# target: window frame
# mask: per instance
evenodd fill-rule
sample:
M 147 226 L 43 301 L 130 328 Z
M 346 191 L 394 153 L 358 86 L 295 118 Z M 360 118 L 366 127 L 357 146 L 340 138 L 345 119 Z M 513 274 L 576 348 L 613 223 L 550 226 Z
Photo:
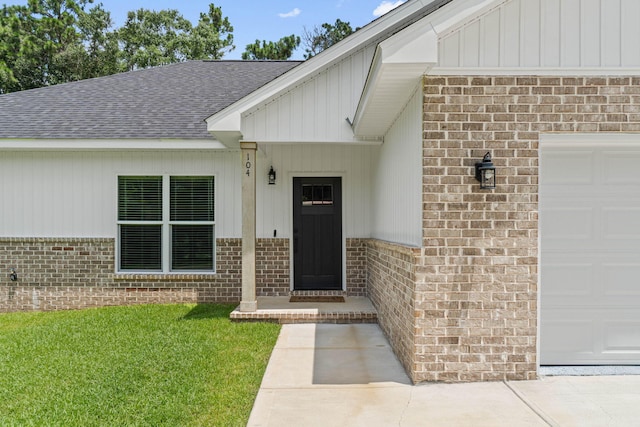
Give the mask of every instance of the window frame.
M 217 265 L 216 260 L 217 245 L 216 240 L 216 184 L 217 178 L 215 174 L 118 174 L 116 178 L 116 230 L 117 248 L 115 269 L 117 274 L 141 274 L 152 275 L 156 274 L 167 275 L 202 274 L 207 275 L 215 274 Z M 139 178 L 148 177 L 160 177 L 162 182 L 161 221 L 140 221 L 120 220 L 119 213 L 119 180 L 123 177 Z M 171 221 L 171 178 L 187 178 L 189 177 L 204 177 L 213 179 L 213 221 Z M 161 225 L 161 270 L 127 270 L 121 268 L 122 241 L 121 234 L 121 225 Z M 174 270 L 172 266 L 172 256 L 173 246 L 172 229 L 173 225 L 203 225 L 212 227 L 212 269 Z

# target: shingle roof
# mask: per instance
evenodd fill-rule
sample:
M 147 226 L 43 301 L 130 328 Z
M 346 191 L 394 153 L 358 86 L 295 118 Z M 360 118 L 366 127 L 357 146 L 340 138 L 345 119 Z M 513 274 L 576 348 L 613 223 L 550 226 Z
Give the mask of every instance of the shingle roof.
M 175 64 L 14 93 L 0 95 L 0 138 L 39 139 L 171 138 L 190 139 L 210 138 L 204 119 L 243 97 L 299 64 L 297 61 L 189 61 Z

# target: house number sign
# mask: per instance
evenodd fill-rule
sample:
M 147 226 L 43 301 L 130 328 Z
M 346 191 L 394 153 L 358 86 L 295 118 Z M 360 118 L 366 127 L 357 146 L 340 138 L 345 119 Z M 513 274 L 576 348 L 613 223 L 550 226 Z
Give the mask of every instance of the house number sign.
M 248 152 L 247 154 L 247 160 L 245 164 L 246 171 L 246 175 L 249 176 L 251 176 L 251 172 L 252 164 L 250 160 L 250 156 Z

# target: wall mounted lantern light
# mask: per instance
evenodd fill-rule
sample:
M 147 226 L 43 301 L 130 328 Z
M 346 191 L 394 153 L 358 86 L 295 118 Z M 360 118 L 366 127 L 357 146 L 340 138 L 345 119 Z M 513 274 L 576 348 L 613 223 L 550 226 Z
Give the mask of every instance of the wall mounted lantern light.
M 480 189 L 496 189 L 496 169 L 492 161 L 490 152 L 487 152 L 483 158 L 482 162 L 475 162 L 475 175 L 476 179 L 480 182 Z
M 276 181 L 276 173 L 272 165 L 268 173 L 268 184 L 271 185 L 275 185 Z

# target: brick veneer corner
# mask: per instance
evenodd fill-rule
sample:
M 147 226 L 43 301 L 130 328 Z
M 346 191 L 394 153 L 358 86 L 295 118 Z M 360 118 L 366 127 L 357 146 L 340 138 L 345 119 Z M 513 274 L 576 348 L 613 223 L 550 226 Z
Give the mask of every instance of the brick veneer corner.
M 413 248 L 372 239 L 366 241 L 368 270 L 368 293 L 371 300 L 378 313 L 378 322 L 388 339 L 396 355 L 413 381 L 418 383 L 421 379 L 416 376 L 416 349 L 415 316 L 416 274 L 421 252 L 419 248 Z
M 418 278 L 416 297 L 417 318 L 416 331 L 418 362 L 416 378 L 426 381 L 459 381 L 531 379 L 536 377 L 538 250 L 538 151 L 540 134 L 548 132 L 575 133 L 617 132 L 640 132 L 640 77 L 446 76 L 427 76 L 424 81 L 423 188 L 423 257 L 420 264 L 425 274 Z M 489 150 L 497 169 L 497 190 L 481 191 L 473 176 L 474 165 Z

